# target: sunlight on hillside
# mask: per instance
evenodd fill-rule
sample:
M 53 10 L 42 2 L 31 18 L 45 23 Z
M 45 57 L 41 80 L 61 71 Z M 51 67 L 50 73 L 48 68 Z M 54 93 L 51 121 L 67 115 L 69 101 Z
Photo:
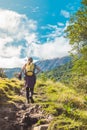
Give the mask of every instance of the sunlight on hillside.
M 87 99 L 85 95 L 85 92 L 84 94 L 81 92 L 78 93 L 78 91 L 72 87 L 64 85 L 64 84 L 59 82 L 55 82 L 51 80 L 46 80 L 44 83 L 44 80 L 40 79 L 38 79 L 35 88 L 35 92 L 34 96 L 35 104 L 41 105 L 46 116 L 52 115 L 53 118 L 49 126 L 48 130 L 65 129 L 81 129 L 85 130 L 87 127 Z M 1 105 L 10 104 L 21 103 L 25 102 L 25 97 L 21 92 L 22 89 L 24 89 L 24 82 L 17 79 L 4 79 L 0 78 L 0 103 Z M 39 119 L 39 121 L 37 124 L 37 125 L 45 121 L 40 121 Z
M 12 102 L 18 102 L 16 101 L 20 102 L 19 101 L 23 102 L 24 101 L 24 97 L 21 95 L 20 90 L 22 89 L 23 85 L 23 83 L 16 79 L 12 79 L 10 80 L 6 78 L 4 79 L 0 78 L 0 104 L 8 104 L 6 103 L 12 101 L 10 102 L 14 101 Z
M 65 86 L 64 84 L 56 82 L 51 82 L 53 81 L 48 80 L 45 82 L 41 80 L 40 79 L 37 83 L 36 88 L 35 88 L 38 95 L 35 99 L 37 103 L 39 102 L 43 107 L 46 113 L 46 115 L 52 114 L 55 117 L 50 125 L 49 130 L 55 130 L 59 128 L 62 129 L 82 129 L 87 128 L 87 111 L 87 100 L 85 98 L 85 94 L 79 93 L 73 88 L 69 86 Z

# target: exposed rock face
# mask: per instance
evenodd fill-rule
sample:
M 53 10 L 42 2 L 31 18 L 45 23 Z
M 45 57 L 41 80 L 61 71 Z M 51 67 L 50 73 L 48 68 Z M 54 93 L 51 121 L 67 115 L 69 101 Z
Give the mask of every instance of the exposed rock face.
M 35 127 L 34 129 L 34 124 L 36 124 L 38 120 L 43 119 L 45 119 L 42 109 L 39 105 L 31 104 L 19 104 L 13 105 L 15 104 L 11 105 L 13 104 L 9 105 L 4 106 L 6 107 L 1 107 L 0 110 L 0 130 L 46 130 L 47 128 L 47 126 Z

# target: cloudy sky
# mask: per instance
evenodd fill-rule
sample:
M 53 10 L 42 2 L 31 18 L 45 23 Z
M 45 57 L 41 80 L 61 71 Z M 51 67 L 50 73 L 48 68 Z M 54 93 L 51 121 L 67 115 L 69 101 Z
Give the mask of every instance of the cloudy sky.
M 64 33 L 63 33 L 67 26 L 68 26 L 70 17 L 73 13 L 77 11 L 80 6 L 80 1 L 82 0 L 0 0 L 0 67 L 12 68 L 13 67 L 22 67 L 22 66 L 30 55 L 31 56 L 35 59 L 34 60 L 50 59 L 58 57 L 62 58 L 61 57 L 69 55 L 69 50 L 70 52 L 71 47 L 69 44 L 69 40 L 64 38 Z

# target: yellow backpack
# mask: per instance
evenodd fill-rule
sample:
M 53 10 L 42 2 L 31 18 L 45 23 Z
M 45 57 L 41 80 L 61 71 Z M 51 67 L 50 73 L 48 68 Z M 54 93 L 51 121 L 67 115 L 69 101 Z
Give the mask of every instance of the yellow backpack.
M 25 69 L 27 77 L 28 76 L 32 76 L 34 73 L 35 65 L 32 63 L 28 64 L 26 64 Z

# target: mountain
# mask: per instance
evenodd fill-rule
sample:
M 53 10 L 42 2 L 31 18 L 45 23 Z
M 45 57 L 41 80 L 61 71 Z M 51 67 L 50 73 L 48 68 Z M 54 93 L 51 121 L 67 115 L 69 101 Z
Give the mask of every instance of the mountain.
M 67 56 L 66 57 L 58 58 L 51 59 L 38 61 L 34 64 L 38 65 L 41 69 L 41 70 L 45 72 L 45 71 L 49 71 L 57 67 L 65 64 L 71 60 L 71 57 Z M 5 68 L 4 70 L 6 75 L 7 75 L 8 78 L 12 78 L 14 75 L 16 73 L 20 72 L 21 68 L 7 68 L 9 69 Z
M 15 74 L 21 71 L 21 68 L 5 68 L 4 71 L 7 77 L 10 78 L 14 77 L 14 73 Z
M 49 71 L 46 71 L 44 74 L 46 77 L 47 78 L 51 79 L 55 81 L 60 81 L 64 83 L 69 83 L 70 81 L 70 79 L 72 75 L 71 71 L 72 73 L 72 61 L 70 61 L 65 64 L 57 67 Z M 40 74 L 39 76 L 41 76 Z
M 65 64 L 71 60 L 71 57 L 69 56 L 65 56 L 67 57 L 57 58 L 45 60 L 40 61 L 36 62 L 36 66 L 37 64 L 41 69 L 43 71 L 49 71 L 57 67 Z

